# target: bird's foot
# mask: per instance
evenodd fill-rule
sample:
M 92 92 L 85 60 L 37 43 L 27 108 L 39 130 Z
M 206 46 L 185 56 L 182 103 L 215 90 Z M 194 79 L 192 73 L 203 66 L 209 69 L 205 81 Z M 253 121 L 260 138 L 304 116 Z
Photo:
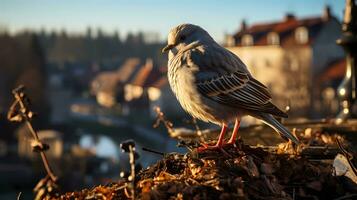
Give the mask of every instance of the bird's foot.
M 244 145 L 242 140 L 241 139 L 241 138 L 236 139 L 238 140 L 232 141 L 230 140 L 226 143 L 224 143 L 228 146 L 231 146 L 233 148 L 239 149 L 238 150 L 243 148 L 243 144 Z
M 220 151 L 229 157 L 231 157 L 231 156 L 223 147 L 227 144 L 217 144 L 212 146 L 207 144 L 204 144 L 203 142 L 202 146 L 197 148 L 197 152 L 200 153 L 204 152 L 208 150 L 212 150 L 214 151 L 218 150 Z
M 235 141 L 233 141 L 229 140 L 226 144 L 227 145 L 234 145 L 235 143 Z
M 236 142 L 240 140 L 230 140 L 226 143 L 224 144 L 227 145 L 237 145 L 238 142 Z
M 203 146 L 197 148 L 198 153 L 199 152 L 202 152 L 208 150 L 219 150 L 223 148 L 223 144 L 217 144 L 212 146 L 207 144 L 202 143 L 201 145 Z

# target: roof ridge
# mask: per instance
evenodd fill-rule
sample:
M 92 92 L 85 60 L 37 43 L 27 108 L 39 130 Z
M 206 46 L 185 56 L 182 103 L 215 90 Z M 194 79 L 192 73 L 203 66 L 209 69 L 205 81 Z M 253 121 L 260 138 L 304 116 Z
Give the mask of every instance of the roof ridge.
M 323 21 L 323 18 L 320 16 L 310 16 L 308 17 L 288 19 L 290 20 L 283 19 L 278 21 L 263 22 L 253 23 L 252 25 L 248 26 L 246 30 L 248 30 L 254 27 L 267 26 L 271 26 L 280 24 L 285 23 L 291 21 L 298 21 L 296 22 L 302 21 L 315 20 L 319 20 Z

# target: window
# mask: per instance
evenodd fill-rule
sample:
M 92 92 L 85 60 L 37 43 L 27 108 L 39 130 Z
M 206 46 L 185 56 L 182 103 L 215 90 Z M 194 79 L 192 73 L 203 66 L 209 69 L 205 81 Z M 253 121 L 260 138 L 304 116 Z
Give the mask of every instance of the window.
M 253 45 L 253 37 L 250 35 L 244 35 L 242 38 L 242 46 L 249 46 Z
M 297 72 L 299 68 L 299 63 L 298 59 L 291 59 L 290 64 L 290 70 L 294 72 Z
M 268 34 L 267 37 L 267 41 L 269 45 L 279 45 L 280 41 L 279 40 L 279 35 L 277 33 L 273 32 L 272 32 Z
M 234 37 L 230 35 L 226 35 L 226 45 L 227 47 L 231 47 L 235 46 L 235 38 Z
M 295 38 L 297 42 L 297 43 L 302 44 L 304 44 L 308 42 L 308 32 L 306 28 L 304 27 L 300 27 L 296 29 L 295 34 Z

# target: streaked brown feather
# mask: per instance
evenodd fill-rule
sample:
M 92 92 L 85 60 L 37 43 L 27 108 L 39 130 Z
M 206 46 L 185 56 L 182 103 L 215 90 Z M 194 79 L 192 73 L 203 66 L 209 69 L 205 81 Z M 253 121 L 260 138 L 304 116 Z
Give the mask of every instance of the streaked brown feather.
M 196 78 L 197 90 L 206 97 L 212 100 L 225 105 L 250 111 L 257 111 L 271 114 L 282 117 L 287 117 L 287 114 L 282 111 L 273 104 L 271 102 L 271 96 L 267 88 L 267 87 L 251 76 L 243 62 L 235 55 L 227 51 L 216 51 L 211 46 L 210 48 L 203 48 L 205 52 L 194 51 L 190 51 L 188 55 L 189 59 L 188 66 L 193 65 L 197 67 L 198 66 L 200 70 L 196 74 Z M 207 49 L 213 49 L 208 52 Z M 195 59 L 199 57 L 201 59 Z

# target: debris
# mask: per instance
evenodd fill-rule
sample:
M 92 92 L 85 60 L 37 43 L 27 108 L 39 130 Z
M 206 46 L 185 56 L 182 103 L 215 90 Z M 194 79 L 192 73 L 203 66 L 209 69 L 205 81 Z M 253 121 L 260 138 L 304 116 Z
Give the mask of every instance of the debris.
M 344 155 L 340 154 L 338 154 L 334 160 L 333 163 L 334 171 L 336 176 L 344 176 L 350 178 L 353 182 L 357 184 L 357 177 L 355 173 L 354 174 L 353 169 L 352 167 L 348 161 L 348 160 Z
M 40 200 L 45 199 L 51 197 L 58 197 L 59 195 L 58 191 L 59 191 L 58 185 L 47 175 L 47 176 L 39 181 L 33 190 L 35 194 L 35 200 Z
M 241 148 L 238 148 L 233 145 L 224 146 L 224 150 L 229 156 L 218 150 L 210 150 L 200 153 L 197 152 L 194 142 L 185 144 L 193 150 L 185 154 L 174 153 L 166 154 L 155 164 L 147 168 L 140 171 L 135 178 L 135 193 L 137 199 L 246 199 L 332 199 L 339 198 L 348 194 L 352 194 L 357 191 L 344 187 L 344 181 L 340 177 L 332 175 L 333 167 L 329 162 L 321 162 L 311 161 L 297 154 L 293 155 L 279 154 L 267 151 L 262 148 L 256 147 L 251 147 L 238 141 L 236 145 Z M 101 186 L 115 194 L 109 197 L 108 192 L 102 194 L 108 199 L 128 199 L 123 188 L 125 188 L 126 181 L 122 180 L 107 186 Z M 91 190 L 85 190 L 78 192 L 71 196 L 71 193 L 63 194 L 62 199 L 69 197 L 83 199 L 91 195 L 96 194 L 101 191 L 95 188 Z
M 339 139 L 337 138 L 336 137 L 336 142 L 338 145 L 340 149 L 347 161 L 349 165 L 349 169 L 351 169 L 355 177 L 356 175 L 357 177 L 357 169 L 354 163 L 352 162 L 357 160 L 354 159 L 354 158 L 353 154 L 347 151 L 342 145 Z

